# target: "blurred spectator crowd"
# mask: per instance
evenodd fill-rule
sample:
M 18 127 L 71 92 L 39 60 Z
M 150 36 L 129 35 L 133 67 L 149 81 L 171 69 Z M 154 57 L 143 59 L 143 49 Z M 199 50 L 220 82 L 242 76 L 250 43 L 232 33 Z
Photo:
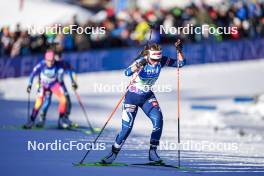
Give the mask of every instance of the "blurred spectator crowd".
M 144 11 L 137 8 L 133 8 L 115 13 L 114 9 L 110 6 L 101 10 L 96 14 L 100 18 L 91 19 L 85 24 L 79 24 L 75 16 L 73 21 L 67 25 L 74 24 L 81 27 L 91 26 L 96 27 L 104 26 L 106 30 L 106 34 L 58 34 L 58 35 L 47 32 L 41 35 L 29 35 L 27 31 L 21 29 L 20 25 L 18 24 L 15 31 L 11 32 L 8 27 L 2 27 L 0 34 L 1 41 L 0 50 L 0 56 L 9 56 L 13 57 L 43 52 L 50 46 L 50 43 L 57 42 L 56 49 L 60 51 L 82 51 L 92 49 L 119 47 L 139 46 L 137 44 L 144 44 L 148 38 L 149 32 L 149 22 L 157 26 L 153 31 L 152 36 L 152 41 L 167 44 L 175 41 L 176 36 L 188 43 L 207 42 L 220 42 L 224 40 L 252 39 L 264 37 L 264 3 L 254 2 L 256 1 L 248 2 L 237 1 L 230 3 L 223 3 L 215 7 L 209 6 L 204 4 L 198 5 L 192 4 L 186 8 L 182 9 L 176 7 L 169 10 L 164 10 L 154 6 L 152 10 Z M 190 23 L 194 26 L 200 26 L 207 23 L 210 27 L 238 27 L 238 33 L 231 35 L 225 35 L 183 34 L 178 36 L 172 35 L 161 35 L 159 25 L 163 25 L 165 28 L 174 27 L 185 26 Z

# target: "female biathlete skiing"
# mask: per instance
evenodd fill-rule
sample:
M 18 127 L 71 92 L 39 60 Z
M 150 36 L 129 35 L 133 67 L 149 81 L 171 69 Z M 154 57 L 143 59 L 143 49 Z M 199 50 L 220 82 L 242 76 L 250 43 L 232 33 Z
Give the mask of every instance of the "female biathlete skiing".
M 123 104 L 122 121 L 122 128 L 120 133 L 116 136 L 115 142 L 112 146 L 112 150 L 106 157 L 101 160 L 101 163 L 106 164 L 111 164 L 116 158 L 122 146 L 129 135 L 132 129 L 135 118 L 139 107 L 143 110 L 145 114 L 149 117 L 153 125 L 153 129 L 150 140 L 149 159 L 152 163 L 153 162 L 161 163 L 162 161 L 158 155 L 156 151 L 161 137 L 163 125 L 163 116 L 157 100 L 151 88 L 154 85 L 160 74 L 161 69 L 165 66 L 174 67 L 181 67 L 185 65 L 186 61 L 184 58 L 182 51 L 182 45 L 179 39 L 175 44 L 177 52 L 177 60 L 175 60 L 165 56 L 162 56 L 162 51 L 160 45 L 156 44 L 152 44 L 145 47 L 143 54 L 143 58 L 138 59 L 130 66 L 125 70 L 125 76 L 133 76 L 135 80 L 128 88 Z
M 44 98 L 49 94 L 53 93 L 58 97 L 59 101 L 59 108 L 58 106 L 59 116 L 58 127 L 61 128 L 68 128 L 69 126 L 67 122 L 67 120 L 65 120 L 67 102 L 67 98 L 65 97 L 65 93 L 62 85 L 63 77 L 63 69 L 62 65 L 56 62 L 55 61 L 55 56 L 54 51 L 50 50 L 48 51 L 47 51 L 45 55 L 45 59 L 35 66 L 30 76 L 29 83 L 27 88 L 27 92 L 30 93 L 32 87 L 33 81 L 35 76 L 40 75 L 40 86 L 38 90 L 37 96 L 34 107 L 32 111 L 32 113 L 27 122 L 23 127 L 26 129 L 29 129 L 33 127 L 36 118 L 41 107 L 43 103 Z
M 73 90 L 77 90 L 78 87 L 76 79 L 76 75 L 71 64 L 68 62 L 62 59 L 62 57 L 61 53 L 57 52 L 55 52 L 55 60 L 56 64 L 63 68 L 63 73 L 68 73 L 71 83 Z M 47 92 L 45 96 L 43 104 L 40 111 L 40 116 L 37 123 L 36 122 L 36 127 L 41 128 L 43 128 L 45 124 L 46 119 L 46 115 L 51 103 L 52 93 L 53 92 Z M 71 102 L 70 95 L 65 85 L 63 77 L 62 78 L 60 81 L 62 87 L 64 91 L 64 94 L 67 100 L 66 110 L 64 122 L 68 124 L 69 127 L 76 127 L 78 126 L 77 123 L 72 122 L 69 118 L 71 111 L 72 105 L 71 107 Z M 41 74 L 39 74 L 39 86 L 41 86 Z

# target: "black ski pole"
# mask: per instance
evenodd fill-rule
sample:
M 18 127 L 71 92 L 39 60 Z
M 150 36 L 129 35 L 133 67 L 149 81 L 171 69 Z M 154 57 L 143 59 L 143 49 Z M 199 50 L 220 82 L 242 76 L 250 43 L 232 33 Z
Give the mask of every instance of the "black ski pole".
M 28 92 L 28 99 L 27 108 L 27 112 L 28 122 L 30 119 L 30 92 Z
M 86 120 L 89 127 L 92 131 L 93 132 L 95 132 L 92 126 L 90 121 L 89 120 L 87 113 L 83 104 L 81 100 L 80 96 L 75 89 L 74 92 L 77 98 L 79 104 L 84 114 Z
M 178 165 L 180 168 L 180 146 L 181 148 L 180 143 L 180 72 L 179 65 L 178 63 L 177 70 L 177 82 L 178 92 L 177 90 L 178 94 L 178 148 L 179 146 L 178 151 Z

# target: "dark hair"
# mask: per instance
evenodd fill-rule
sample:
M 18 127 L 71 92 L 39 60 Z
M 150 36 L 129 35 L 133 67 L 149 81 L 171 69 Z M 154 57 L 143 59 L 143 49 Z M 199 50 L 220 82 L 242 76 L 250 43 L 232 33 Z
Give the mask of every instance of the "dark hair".
M 161 46 L 159 44 L 153 43 L 155 44 L 146 45 L 144 48 L 143 54 L 145 57 L 148 53 L 148 50 L 161 50 Z

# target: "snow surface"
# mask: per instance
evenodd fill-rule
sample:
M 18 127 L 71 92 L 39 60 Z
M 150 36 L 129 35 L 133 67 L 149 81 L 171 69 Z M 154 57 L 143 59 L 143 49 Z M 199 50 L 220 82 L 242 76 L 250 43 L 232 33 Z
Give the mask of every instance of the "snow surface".
M 237 103 L 233 101 L 234 97 L 251 97 L 263 93 L 264 89 L 263 77 L 264 73 L 264 60 L 260 60 L 215 64 L 187 66 L 180 70 L 181 90 L 181 143 L 199 144 L 204 141 L 214 144 L 235 144 L 238 150 L 216 150 L 208 149 L 201 150 L 193 149 L 181 151 L 181 165 L 199 170 L 197 172 L 157 167 L 153 168 L 147 167 L 143 168 L 133 167 L 83 167 L 77 168 L 72 166 L 72 162 L 78 162 L 86 151 L 27 151 L 27 140 L 34 140 L 45 142 L 52 142 L 57 139 L 64 141 L 74 140 L 91 142 L 97 135 L 86 135 L 78 132 L 54 130 L 26 130 L 4 129 L 3 125 L 22 125 L 27 119 L 27 95 L 25 91 L 27 83 L 27 78 L 13 78 L 0 80 L 0 110 L 1 114 L 0 123 L 0 136 L 1 140 L 0 147 L 0 166 L 2 175 L 66 175 L 100 175 L 104 176 L 129 175 L 159 176 L 182 175 L 264 175 L 264 169 L 264 104 L 251 102 Z M 78 90 L 86 107 L 93 126 L 102 127 L 111 111 L 121 96 L 121 92 L 99 92 L 94 89 L 100 84 L 107 86 L 127 85 L 129 81 L 120 70 L 119 71 L 105 72 L 81 74 L 78 77 L 79 86 Z M 172 68 L 166 68 L 162 72 L 157 84 L 169 88 L 170 92 L 157 92 L 156 95 L 159 101 L 164 117 L 164 129 L 162 137 L 162 143 L 177 143 L 177 71 Z M 151 132 L 151 121 L 139 110 L 133 130 L 116 162 L 135 163 L 142 163 L 147 162 L 149 137 Z M 119 108 L 98 142 L 106 142 L 108 148 L 103 151 L 91 151 L 85 162 L 98 161 L 109 152 L 112 143 L 121 125 L 121 108 Z M 72 93 L 73 108 L 71 118 L 82 125 L 86 125 L 86 121 L 74 95 Z M 164 160 L 171 164 L 177 164 L 178 150 L 168 150 L 164 148 L 159 153 Z M 57 124 L 57 103 L 53 103 L 48 114 L 48 124 Z M 191 110 L 191 105 L 217 106 L 217 110 Z M 35 95 L 35 89 L 31 96 Z

